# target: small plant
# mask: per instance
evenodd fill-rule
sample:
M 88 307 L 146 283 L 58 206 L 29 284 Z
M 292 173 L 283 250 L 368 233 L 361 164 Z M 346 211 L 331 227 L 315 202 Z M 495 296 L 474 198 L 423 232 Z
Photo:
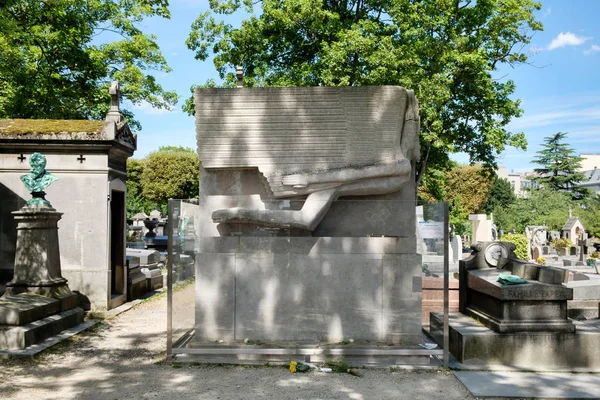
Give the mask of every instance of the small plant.
M 525 259 L 526 261 L 529 257 L 528 256 L 527 245 L 528 241 L 525 235 L 521 234 L 509 234 L 502 235 L 501 242 L 509 242 L 515 244 L 516 247 L 514 251 L 515 255 L 520 259 Z
M 596 251 L 592 252 L 589 256 L 589 258 L 595 261 L 596 260 L 599 258 L 600 258 L 600 253 L 599 253 Z
M 568 249 L 573 246 L 573 244 L 571 240 L 567 238 L 557 238 L 552 241 L 552 245 L 555 250 L 558 250 L 558 248 L 566 248 Z
M 540 257 L 536 260 L 537 262 L 537 264 L 544 266 L 546 265 L 546 259 L 544 257 Z
M 350 366 L 343 360 L 334 360 L 336 361 L 332 361 L 326 362 L 327 367 L 331 368 L 333 373 L 334 372 L 347 372 L 350 368 Z

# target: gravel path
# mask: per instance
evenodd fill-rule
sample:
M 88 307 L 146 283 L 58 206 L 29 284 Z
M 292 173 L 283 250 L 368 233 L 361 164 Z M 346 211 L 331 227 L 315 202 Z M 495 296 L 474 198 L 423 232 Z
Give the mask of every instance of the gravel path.
M 225 366 L 205 366 L 163 363 L 166 341 L 166 295 L 159 295 L 116 317 L 107 319 L 99 326 L 49 350 L 34 359 L 0 360 L 0 398 L 5 399 L 178 399 L 390 399 L 468 399 L 472 397 L 451 373 L 437 371 L 408 371 L 366 370 L 363 378 L 345 374 L 330 374 L 320 373 L 292 374 L 284 367 L 264 367 L 256 368 Z M 182 296 L 193 294 L 193 284 L 177 293 Z

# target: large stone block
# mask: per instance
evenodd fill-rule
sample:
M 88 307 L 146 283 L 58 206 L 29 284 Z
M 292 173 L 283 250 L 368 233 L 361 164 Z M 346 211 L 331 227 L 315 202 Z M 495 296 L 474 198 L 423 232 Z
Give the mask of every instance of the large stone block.
M 5 296 L 0 299 L 0 325 L 24 325 L 36 320 L 44 318 L 60 311 L 60 301 L 49 297 L 26 293 L 22 293 L 12 296 Z
M 19 349 L 23 349 L 57 334 L 64 330 L 78 325 L 82 323 L 84 319 L 84 311 L 79 307 L 46 317 L 21 326 L 0 326 L 0 348 L 10 350 Z
M 347 253 L 342 252 L 346 239 L 357 242 L 355 238 L 293 238 L 291 242 L 299 245 L 289 246 L 284 238 L 238 238 L 238 248 L 249 249 L 250 243 L 254 243 L 256 252 L 232 253 L 202 253 L 196 260 L 196 335 L 198 340 L 212 341 L 219 340 L 233 341 L 248 338 L 255 340 L 284 341 L 338 342 L 347 339 L 394 342 L 406 344 L 418 342 L 421 325 L 421 281 L 420 256 L 415 254 L 383 254 L 378 251 L 396 240 L 392 238 L 361 238 L 365 245 Z M 209 240 L 208 246 L 214 246 L 216 242 Z M 223 245 L 231 240 L 216 241 Z
M 470 365 L 500 365 L 520 368 L 543 369 L 564 369 L 571 370 L 577 368 L 600 369 L 600 320 L 576 322 L 576 332 L 537 332 L 497 333 L 466 316 L 459 313 L 450 313 L 450 351 L 459 362 Z M 443 333 L 443 313 L 431 313 L 431 333 L 438 343 L 442 345 Z

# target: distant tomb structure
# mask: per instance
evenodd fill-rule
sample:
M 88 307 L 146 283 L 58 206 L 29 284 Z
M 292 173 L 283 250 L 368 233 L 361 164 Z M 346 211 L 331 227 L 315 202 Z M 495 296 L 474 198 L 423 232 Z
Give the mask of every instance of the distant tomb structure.
M 46 158 L 38 152 L 32 154 L 29 161 L 31 168 L 29 172 L 20 177 L 25 186 L 32 196 L 20 210 L 12 212 L 17 224 L 17 238 L 13 277 L 6 285 L 5 293 L 0 299 L 0 350 L 21 350 L 83 322 L 84 312 L 79 306 L 78 296 L 70 290 L 66 279 L 62 277 L 57 223 L 61 218 L 62 213 L 53 208 L 49 201 L 45 199 L 45 189 L 58 178 L 46 170 Z
M 21 181 L 21 176 L 29 172 L 28 164 L 34 153 L 42 149 L 51 173 L 59 179 L 46 189 L 56 209 L 64 210 L 65 214 L 60 221 L 59 238 L 62 245 L 60 256 L 63 274 L 72 289 L 81 293 L 89 308 L 113 308 L 126 301 L 125 220 L 126 176 L 126 161 L 136 149 L 137 140 L 119 110 L 119 88 L 116 82 L 111 87 L 111 108 L 104 121 L 80 120 L 0 119 L 0 283 L 5 283 L 13 279 L 16 247 L 16 222 L 11 213 L 24 205 L 30 194 Z

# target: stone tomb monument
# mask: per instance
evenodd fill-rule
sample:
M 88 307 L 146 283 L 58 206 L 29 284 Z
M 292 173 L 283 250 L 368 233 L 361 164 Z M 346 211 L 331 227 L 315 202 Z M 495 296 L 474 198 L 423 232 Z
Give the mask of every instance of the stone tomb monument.
M 514 253 L 515 245 L 507 242 L 478 242 L 472 246 L 473 251 L 470 257 L 460 261 L 459 279 L 460 283 L 459 313 L 450 313 L 450 352 L 461 362 L 466 364 L 509 365 L 522 368 L 564 369 L 600 367 L 600 320 L 577 322 L 568 319 L 567 301 L 573 299 L 573 290 L 563 285 L 567 271 L 561 268 L 540 266 L 517 258 Z M 431 333 L 441 343 L 443 316 L 439 313 L 431 313 Z M 523 283 L 503 284 L 500 279 L 509 280 L 505 275 L 522 278 Z
M 68 288 L 67 280 L 62 277 L 59 251 L 58 228 L 57 223 L 63 214 L 56 211 L 46 199 L 44 189 L 57 179 L 54 175 L 45 170 L 46 158 L 38 152 L 30 156 L 31 172 L 21 176 L 21 180 L 33 196 L 20 210 L 12 213 L 17 222 L 17 239 L 13 279 L 6 284 L 6 292 L 0 300 L 0 349 L 7 350 L 24 349 L 66 329 L 83 323 L 84 313 L 78 306 L 78 296 Z
M 22 207 L 30 196 L 19 177 L 28 172 L 31 155 L 42 148 L 52 174 L 59 178 L 47 190 L 54 206 L 60 210 L 69 210 L 62 217 L 58 234 L 62 246 L 60 253 L 62 273 L 73 290 L 79 292 L 86 307 L 98 309 L 114 308 L 126 301 L 127 275 L 125 255 L 125 238 L 126 160 L 135 152 L 137 140 L 119 110 L 119 88 L 116 82 L 110 87 L 111 107 L 104 121 L 81 120 L 11 119 L 0 119 L 0 287 L 13 278 L 17 236 L 16 221 L 11 213 Z
M 200 172 L 200 214 L 195 226 L 199 236 L 200 253 L 196 259 L 196 326 L 191 348 L 221 340 L 228 344 L 239 343 L 247 338 L 265 343 L 336 343 L 351 338 L 357 342 L 412 344 L 420 342 L 421 316 L 421 257 L 416 251 L 414 163 L 419 159 L 419 124 L 418 107 L 413 92 L 399 87 L 304 87 L 282 88 L 196 89 L 195 103 Z

